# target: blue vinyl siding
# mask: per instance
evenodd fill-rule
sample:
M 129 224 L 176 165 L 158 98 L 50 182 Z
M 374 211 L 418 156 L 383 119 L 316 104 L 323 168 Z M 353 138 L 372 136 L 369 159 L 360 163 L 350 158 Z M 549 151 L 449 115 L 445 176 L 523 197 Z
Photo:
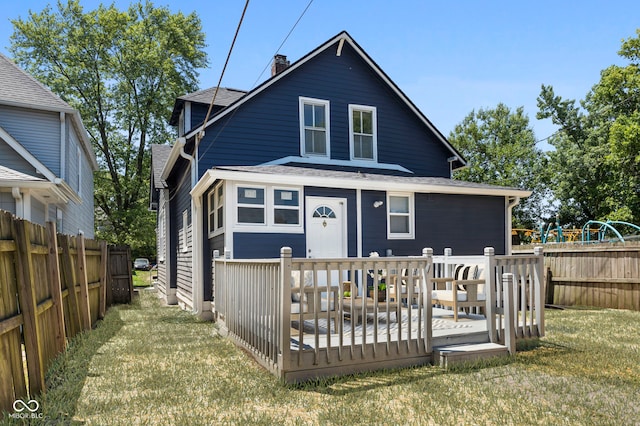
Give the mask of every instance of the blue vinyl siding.
M 233 236 L 233 240 L 234 252 L 233 257 L 239 259 L 280 258 L 280 250 L 284 245 L 292 248 L 293 257 L 305 257 L 305 234 L 265 233 L 250 233 L 236 232 Z
M 171 288 L 178 288 L 180 292 L 191 297 L 192 293 L 192 262 L 191 229 L 192 220 L 191 213 L 190 182 L 190 165 L 182 160 L 176 169 L 182 172 L 176 174 L 170 184 L 173 189 L 170 194 L 171 215 L 170 238 L 172 244 L 170 252 L 171 259 L 170 278 Z M 187 242 L 190 249 L 185 252 L 182 250 L 183 244 L 181 233 L 183 226 L 183 213 L 186 209 L 188 213 Z M 181 187 L 174 189 L 176 184 L 182 181 Z
M 5 106 L 0 106 L 0 124 L 5 130 L 46 167 L 57 176 L 61 176 L 60 163 L 60 129 L 61 129 L 59 112 L 54 112 L 34 110 Z
M 484 247 L 493 246 L 497 254 L 505 254 L 505 199 L 501 197 L 435 194 L 415 194 L 415 239 L 387 240 L 387 209 L 385 204 L 377 209 L 372 207 L 375 200 L 386 200 L 386 193 L 382 191 L 362 191 L 363 246 L 363 256 L 375 250 L 381 255 L 386 255 L 387 249 L 391 249 L 394 256 L 420 255 L 424 247 L 433 248 L 435 254 L 442 254 L 445 247 L 451 247 L 454 254 L 464 255 L 469 254 L 482 254 Z
M 300 155 L 299 101 L 300 96 L 330 101 L 330 146 L 332 159 L 346 160 L 350 159 L 349 144 L 349 121 L 348 104 L 357 104 L 377 107 L 377 118 L 378 162 L 398 164 L 411 170 L 418 176 L 430 176 L 449 177 L 447 158 L 452 155 L 441 142 L 346 43 L 341 56 L 335 56 L 335 48 L 329 48 L 262 92 L 208 129 L 201 146 L 200 174 L 215 165 L 255 165 L 283 157 Z M 193 118 L 201 114 L 194 106 Z

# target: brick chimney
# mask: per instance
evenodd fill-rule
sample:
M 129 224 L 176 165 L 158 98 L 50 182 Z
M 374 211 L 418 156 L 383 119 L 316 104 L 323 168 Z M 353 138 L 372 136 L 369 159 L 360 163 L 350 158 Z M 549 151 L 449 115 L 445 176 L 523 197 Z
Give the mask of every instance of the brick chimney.
M 280 73 L 286 69 L 290 64 L 290 63 L 285 55 L 277 54 L 275 54 L 271 69 L 271 75 L 274 76 Z

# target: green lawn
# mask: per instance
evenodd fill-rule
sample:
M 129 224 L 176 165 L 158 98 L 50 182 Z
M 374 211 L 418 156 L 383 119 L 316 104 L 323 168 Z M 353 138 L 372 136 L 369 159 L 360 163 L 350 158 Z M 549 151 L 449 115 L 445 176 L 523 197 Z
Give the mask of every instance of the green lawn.
M 547 310 L 547 336 L 535 346 L 506 361 L 447 371 L 432 366 L 322 380 L 300 386 L 285 386 L 259 366 L 245 353 L 217 334 L 215 324 L 201 321 L 175 307 L 162 307 L 152 292 L 141 292 L 132 305 L 113 307 L 95 330 L 74 339 L 67 353 L 59 358 L 47 375 L 49 390 L 40 400 L 43 418 L 51 423 L 122 424 L 322 424 L 519 424 L 613 425 L 636 424 L 640 418 L 640 312 L 604 310 Z
M 156 275 L 157 271 L 146 271 L 134 270 L 132 274 L 133 282 L 133 287 L 148 287 L 153 285 L 152 276 Z

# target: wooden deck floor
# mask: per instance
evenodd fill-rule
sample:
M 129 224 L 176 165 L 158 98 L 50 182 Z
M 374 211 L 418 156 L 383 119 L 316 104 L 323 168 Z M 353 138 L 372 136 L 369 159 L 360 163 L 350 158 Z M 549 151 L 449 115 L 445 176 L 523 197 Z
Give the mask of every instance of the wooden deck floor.
M 419 329 L 419 322 L 417 316 L 417 310 L 412 310 L 413 315 L 410 320 L 407 308 L 402 308 L 401 324 L 396 321 L 395 314 L 391 314 L 387 323 L 387 313 L 379 314 L 376 322 L 373 315 L 368 316 L 366 324 L 356 324 L 351 322 L 347 316 L 338 327 L 342 327 L 343 332 L 341 341 L 333 323 L 329 334 L 326 319 L 319 319 L 317 326 L 319 336 L 317 340 L 314 331 L 316 327 L 314 319 L 305 321 L 301 336 L 298 322 L 294 322 L 291 331 L 292 349 L 297 349 L 300 341 L 304 343 L 304 349 L 314 349 L 317 341 L 318 348 L 326 348 L 329 344 L 333 347 L 360 344 L 365 340 L 369 343 L 373 342 L 377 331 L 377 342 L 398 342 L 398 329 L 400 325 L 403 340 L 408 337 L 410 321 L 411 325 L 411 336 L 416 339 Z M 487 325 L 485 316 L 471 314 L 467 315 L 459 314 L 458 322 L 454 322 L 452 311 L 433 307 L 432 326 L 432 338 L 433 346 L 455 343 L 478 343 L 488 340 Z

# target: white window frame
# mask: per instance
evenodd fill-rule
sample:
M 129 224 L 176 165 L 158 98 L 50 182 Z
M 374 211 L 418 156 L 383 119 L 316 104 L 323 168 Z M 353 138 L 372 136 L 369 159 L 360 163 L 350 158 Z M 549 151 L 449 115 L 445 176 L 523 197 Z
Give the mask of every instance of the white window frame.
M 353 104 L 349 104 L 348 109 L 349 133 L 350 157 L 352 161 L 366 161 L 377 162 L 377 111 L 376 107 Z M 354 131 L 353 114 L 355 111 L 368 112 L 372 112 L 372 148 L 373 158 L 355 157 L 355 150 Z
M 189 210 L 185 209 L 182 214 L 182 227 L 180 233 L 181 244 L 182 252 L 187 252 L 189 247 L 188 246 L 187 236 L 188 222 L 188 211 Z
M 224 203 L 226 189 L 223 182 L 221 182 L 214 186 L 212 190 L 208 195 L 208 231 L 209 239 L 224 232 L 225 226 L 224 208 L 225 202 Z M 222 225 L 218 226 L 219 209 L 222 209 Z M 223 193 L 221 202 L 218 198 L 218 191 L 222 188 Z M 213 222 L 213 228 L 211 225 Z
M 279 186 L 274 186 L 270 188 L 270 192 L 272 196 L 272 203 L 269 204 L 270 208 L 271 215 L 270 225 L 275 226 L 291 227 L 294 228 L 302 226 L 302 192 L 300 188 L 285 187 Z M 275 224 L 275 209 L 292 210 L 298 210 L 298 224 Z M 298 192 L 298 205 L 296 206 L 276 205 L 275 194 L 276 190 L 292 192 Z
M 330 150 L 331 145 L 330 140 L 330 101 L 305 97 L 299 97 L 299 113 L 300 135 L 300 148 L 301 156 L 306 157 L 312 157 L 329 158 L 331 157 Z M 306 149 L 305 130 L 306 130 L 304 118 L 304 105 L 320 105 L 325 107 L 325 132 L 326 154 L 319 154 L 311 152 L 307 154 Z
M 165 203 L 164 201 L 159 204 L 158 211 L 158 225 L 157 223 L 158 233 L 157 237 L 158 239 L 158 262 L 165 262 L 166 244 L 166 237 L 165 233 L 166 225 L 166 212 Z
M 266 186 L 260 185 L 249 184 L 238 184 L 234 186 L 235 207 L 234 205 L 235 213 L 235 222 L 238 227 L 265 227 L 268 223 L 267 214 L 268 216 L 268 191 Z M 261 207 L 263 210 L 263 223 L 252 223 L 240 222 L 238 216 L 238 209 L 242 207 L 251 208 L 257 208 Z M 238 191 L 240 188 L 249 189 L 263 190 L 264 198 L 262 204 L 244 204 L 239 202 L 238 195 Z
M 387 213 L 387 239 L 415 239 L 415 212 L 414 193 L 388 192 L 386 197 Z M 399 216 L 408 217 L 409 233 L 391 233 L 391 216 Z M 390 198 L 392 197 L 399 197 L 408 198 L 408 207 L 409 211 L 406 213 L 391 213 L 391 205 Z

